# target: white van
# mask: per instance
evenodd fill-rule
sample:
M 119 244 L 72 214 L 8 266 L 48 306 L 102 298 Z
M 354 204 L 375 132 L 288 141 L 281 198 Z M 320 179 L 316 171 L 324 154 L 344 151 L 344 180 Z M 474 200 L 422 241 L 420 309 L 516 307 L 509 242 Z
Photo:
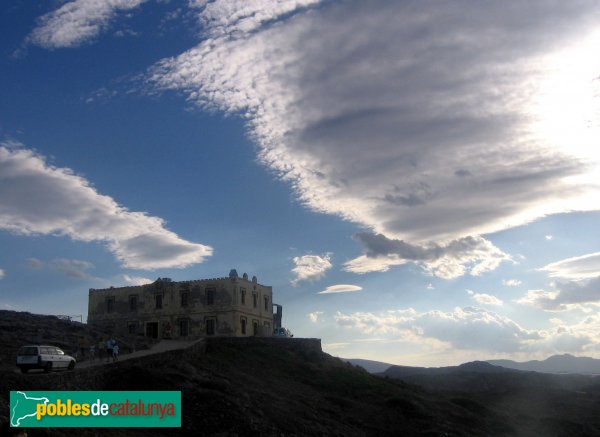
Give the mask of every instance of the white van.
M 44 345 L 30 345 L 21 347 L 17 355 L 16 365 L 19 367 L 22 373 L 26 373 L 31 369 L 42 369 L 46 372 L 60 368 L 72 370 L 75 366 L 76 362 L 75 358 L 65 354 L 60 348 L 54 346 Z

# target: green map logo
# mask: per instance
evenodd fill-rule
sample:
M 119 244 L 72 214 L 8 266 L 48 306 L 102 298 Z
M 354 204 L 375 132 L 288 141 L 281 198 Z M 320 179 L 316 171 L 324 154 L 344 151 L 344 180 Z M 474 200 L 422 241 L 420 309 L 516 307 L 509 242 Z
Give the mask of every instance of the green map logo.
M 26 391 L 10 391 L 10 426 L 15 427 L 181 427 L 181 391 Z
M 21 426 L 21 421 L 29 417 L 36 416 L 37 412 L 37 405 L 40 404 L 46 405 L 49 401 L 49 399 L 45 397 L 29 397 L 26 393 L 19 391 L 15 392 L 11 392 L 10 397 L 10 423 L 12 427 L 17 427 Z M 13 402 L 13 393 L 16 393 L 14 403 Z

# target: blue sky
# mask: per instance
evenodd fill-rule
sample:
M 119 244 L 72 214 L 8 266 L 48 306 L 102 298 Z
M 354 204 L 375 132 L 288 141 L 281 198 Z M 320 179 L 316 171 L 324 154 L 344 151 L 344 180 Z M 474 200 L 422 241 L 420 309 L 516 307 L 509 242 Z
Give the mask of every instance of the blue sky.
M 474 4 L 470 2 L 434 3 L 405 1 L 145 0 L 50 1 L 46 2 L 4 2 L 0 24 L 0 308 L 51 314 L 86 315 L 88 289 L 150 282 L 161 276 L 181 280 L 225 276 L 232 267 L 274 287 L 275 302 L 284 305 L 284 324 L 298 336 L 319 337 L 328 353 L 412 365 L 445 365 L 486 358 L 532 359 L 562 353 L 600 357 L 600 243 L 599 220 L 600 8 L 592 1 L 551 4 L 545 1 Z

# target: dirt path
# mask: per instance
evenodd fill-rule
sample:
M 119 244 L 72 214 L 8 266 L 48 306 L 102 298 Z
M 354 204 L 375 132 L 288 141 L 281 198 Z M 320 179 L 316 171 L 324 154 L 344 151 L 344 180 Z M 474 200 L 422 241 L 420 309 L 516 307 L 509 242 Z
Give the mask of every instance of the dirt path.
M 173 340 L 162 340 L 150 349 L 142 350 L 131 353 L 119 354 L 118 361 L 122 361 L 160 353 L 172 350 L 185 349 L 193 346 L 204 341 L 203 337 L 200 339 L 187 341 Z M 113 363 L 112 359 L 108 363 L 105 358 L 101 361 L 97 359 L 83 361 L 77 363 L 76 368 L 86 368 L 104 365 L 109 365 Z

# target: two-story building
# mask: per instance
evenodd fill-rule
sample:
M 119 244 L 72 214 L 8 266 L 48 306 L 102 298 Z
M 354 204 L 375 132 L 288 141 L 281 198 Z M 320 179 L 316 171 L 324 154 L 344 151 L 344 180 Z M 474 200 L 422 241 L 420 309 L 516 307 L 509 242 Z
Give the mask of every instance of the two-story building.
M 139 286 L 116 287 L 89 290 L 88 324 L 110 330 L 116 335 L 133 335 L 142 333 L 151 338 L 196 338 L 204 336 L 272 336 L 274 321 L 272 294 L 272 287 L 259 284 L 255 275 L 250 281 L 246 273 L 240 278 L 233 268 L 228 277 L 176 282 L 166 278 L 160 278 L 153 283 Z

